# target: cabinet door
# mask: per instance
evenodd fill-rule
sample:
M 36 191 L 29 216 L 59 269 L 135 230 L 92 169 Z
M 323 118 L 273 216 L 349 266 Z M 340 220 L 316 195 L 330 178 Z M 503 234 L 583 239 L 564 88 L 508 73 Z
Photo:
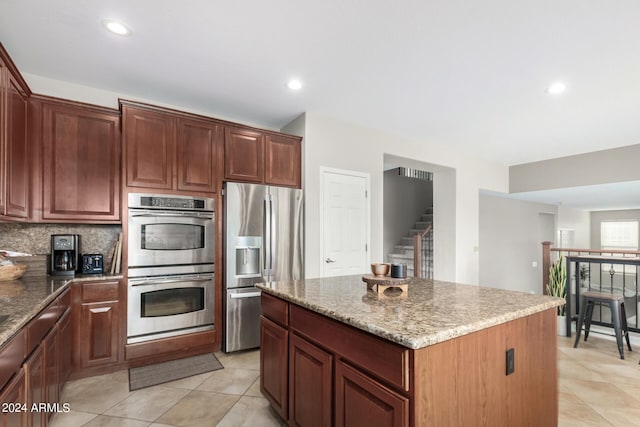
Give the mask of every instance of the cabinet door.
M 335 425 L 339 427 L 343 426 L 354 427 L 397 427 L 409 425 L 409 403 L 407 398 L 400 395 L 391 390 L 364 374 L 341 361 L 336 362 L 336 388 L 335 397 L 336 421 Z
M 223 127 L 202 121 L 179 118 L 177 124 L 178 143 L 177 148 L 177 189 L 188 191 L 215 192 L 217 184 L 217 165 L 218 147 L 223 137 Z
M 257 132 L 236 128 L 225 128 L 225 179 L 232 181 L 240 181 L 260 183 L 264 182 L 264 148 L 263 135 Z
M 260 378 L 260 387 L 263 394 L 269 401 L 272 406 L 281 417 L 286 420 L 287 416 L 288 404 L 287 400 L 288 374 L 287 370 L 288 364 L 288 331 L 261 315 L 260 354 L 260 370 L 262 374 Z
M 73 338 L 72 333 L 71 314 L 71 310 L 68 310 L 63 316 L 59 322 L 58 325 L 59 362 L 58 381 L 58 387 L 60 393 L 64 384 L 68 378 L 71 372 L 72 342 Z
M 26 382 L 24 369 L 21 368 L 13 379 L 2 392 L 0 395 L 0 406 L 1 404 L 3 409 L 5 404 L 27 405 L 26 390 Z M 0 426 L 5 427 L 20 427 L 27 426 L 27 417 L 28 411 L 21 411 L 0 411 Z
M 57 104 L 48 102 L 43 105 L 43 209 L 42 220 L 114 221 L 120 221 L 120 167 L 119 118 L 115 112 L 110 114 L 67 104 Z
M 7 216 L 19 218 L 29 218 L 29 192 L 30 158 L 28 149 L 27 128 L 27 111 L 28 97 L 15 78 L 8 72 L 7 89 L 6 146 L 5 156 L 6 176 L 6 186 L 5 211 Z
M 293 333 L 290 338 L 289 363 L 289 424 L 296 426 L 332 426 L 332 368 L 333 356 Z
M 80 334 L 80 341 L 78 344 L 80 348 L 81 367 L 83 368 L 115 363 L 118 361 L 118 349 L 119 305 L 119 301 L 113 301 L 109 302 L 105 302 L 86 304 L 82 304 L 81 309 Z
M 6 171 L 6 163 L 4 146 L 6 146 L 6 133 L 7 103 L 6 90 L 8 78 L 8 68 L 0 56 L 0 215 L 4 215 L 5 211 L 5 199 L 6 195 L 4 189 L 5 189 Z
M 294 137 L 267 135 L 265 139 L 265 153 L 266 158 L 265 167 L 265 182 L 268 184 L 293 187 L 297 188 L 301 188 L 301 152 L 300 139 Z
M 40 344 L 25 363 L 26 376 L 27 380 L 27 408 L 31 409 L 34 404 L 38 405 L 47 401 L 46 400 L 44 355 L 43 348 Z M 46 412 L 42 411 L 34 411 L 28 410 L 28 426 L 40 426 L 44 425 Z
M 45 358 L 44 362 L 45 368 L 45 398 L 44 402 L 52 404 L 59 402 L 59 386 L 58 382 L 59 366 L 58 349 L 59 351 L 58 335 L 58 331 L 56 327 L 54 327 L 43 341 Z M 53 414 L 47 411 L 44 415 L 47 419 Z
M 126 153 L 126 173 L 128 186 L 163 189 L 173 189 L 173 170 L 175 159 L 175 119 L 169 115 L 158 112 L 142 110 L 123 105 L 123 141 Z

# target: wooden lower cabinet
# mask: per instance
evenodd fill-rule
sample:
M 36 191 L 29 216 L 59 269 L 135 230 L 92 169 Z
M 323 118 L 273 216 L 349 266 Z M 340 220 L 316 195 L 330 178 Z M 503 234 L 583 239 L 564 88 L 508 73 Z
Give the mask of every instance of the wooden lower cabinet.
M 558 397 L 556 313 L 554 308 L 517 319 L 419 349 L 409 349 L 282 300 L 276 300 L 287 307 L 279 311 L 288 315 L 278 328 L 282 337 L 289 335 L 289 404 L 288 423 L 293 426 L 311 426 L 330 425 L 350 427 L 447 426 L 544 426 L 555 427 L 558 421 Z M 263 328 L 271 321 L 279 321 L 269 313 L 275 297 L 263 296 Z M 515 371 L 506 375 L 506 351 L 514 349 Z M 262 347 L 261 358 L 273 356 L 273 351 Z M 272 375 L 265 370 L 268 365 L 261 364 L 261 375 Z
M 72 349 L 73 343 L 73 335 L 70 310 L 67 310 L 59 322 L 57 327 L 59 351 L 58 354 L 59 358 L 58 373 L 58 388 L 60 393 L 71 372 Z
M 336 419 L 335 426 L 340 427 L 397 427 L 409 425 L 409 401 L 407 397 L 401 396 L 373 379 L 339 360 L 336 364 L 335 407 Z
M 261 318 L 261 330 L 260 334 L 261 350 L 260 369 L 262 373 L 260 380 L 261 393 L 268 399 L 272 406 L 281 417 L 286 420 L 288 417 L 288 346 L 288 331 L 282 327 L 263 316 Z
M 59 359 L 58 355 L 60 347 L 58 339 L 59 337 L 57 327 L 54 327 L 47 336 L 43 342 L 44 352 L 44 363 L 45 369 L 44 373 L 45 379 L 45 399 L 41 402 L 49 404 L 54 404 L 59 402 Z M 53 414 L 53 412 L 44 412 L 43 417 L 49 419 Z
M 299 336 L 292 334 L 290 338 L 289 359 L 289 389 L 290 397 L 289 424 L 293 426 L 307 426 L 330 427 L 332 423 L 332 396 L 333 356 L 329 353 L 312 344 Z
M 0 427 L 18 427 L 27 426 L 27 411 L 19 410 L 15 410 L 16 405 L 26 405 L 27 401 L 26 394 L 26 382 L 25 371 L 22 367 L 0 395 L 0 404 L 3 408 L 7 405 L 12 405 L 6 408 L 9 410 L 0 412 Z
M 108 364 L 118 363 L 119 337 L 118 331 L 120 323 L 119 316 L 119 301 L 111 301 L 105 302 L 82 304 L 81 310 L 80 339 L 80 367 L 85 368 Z
M 46 388 L 45 361 L 44 346 L 40 345 L 36 349 L 27 360 L 24 365 L 26 373 L 27 389 L 27 417 L 28 419 L 27 424 L 34 427 L 39 426 L 44 426 L 46 422 L 46 412 L 34 411 L 30 410 L 34 404 L 38 405 L 42 403 L 46 402 Z

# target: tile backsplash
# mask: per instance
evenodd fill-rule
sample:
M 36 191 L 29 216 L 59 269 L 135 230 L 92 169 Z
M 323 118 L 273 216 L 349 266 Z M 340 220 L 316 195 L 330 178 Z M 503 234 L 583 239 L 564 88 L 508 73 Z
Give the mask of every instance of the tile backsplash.
M 51 234 L 80 234 L 80 246 L 81 254 L 100 253 L 107 257 L 109 251 L 122 229 L 122 225 L 86 225 L 64 224 L 32 224 L 4 223 L 0 226 L 0 250 L 9 250 L 34 254 L 49 254 L 51 247 Z

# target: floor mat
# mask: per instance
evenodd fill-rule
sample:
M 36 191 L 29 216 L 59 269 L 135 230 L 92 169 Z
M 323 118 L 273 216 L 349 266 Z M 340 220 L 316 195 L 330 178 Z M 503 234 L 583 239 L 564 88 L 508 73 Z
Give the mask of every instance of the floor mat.
M 131 391 L 172 381 L 203 373 L 218 370 L 224 367 L 212 352 L 206 354 L 139 367 L 129 369 L 129 387 Z

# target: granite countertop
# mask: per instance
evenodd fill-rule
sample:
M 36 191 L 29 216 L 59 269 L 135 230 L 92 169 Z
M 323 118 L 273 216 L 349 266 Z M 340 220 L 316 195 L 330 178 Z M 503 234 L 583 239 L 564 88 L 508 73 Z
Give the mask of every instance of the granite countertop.
M 121 279 L 123 275 L 79 275 L 75 276 L 44 276 L 24 277 L 18 280 L 8 281 L 0 281 L 0 320 L 5 316 L 9 316 L 3 321 L 0 322 L 0 347 L 23 327 L 43 309 L 67 288 L 70 283 L 81 281 L 93 281 L 117 279 Z
M 412 349 L 418 349 L 562 305 L 565 301 L 559 298 L 505 290 L 424 279 L 409 278 L 407 297 L 379 297 L 375 292 L 367 290 L 367 284 L 362 281 L 362 276 L 351 276 L 262 283 L 255 285 L 265 292 L 305 308 Z

